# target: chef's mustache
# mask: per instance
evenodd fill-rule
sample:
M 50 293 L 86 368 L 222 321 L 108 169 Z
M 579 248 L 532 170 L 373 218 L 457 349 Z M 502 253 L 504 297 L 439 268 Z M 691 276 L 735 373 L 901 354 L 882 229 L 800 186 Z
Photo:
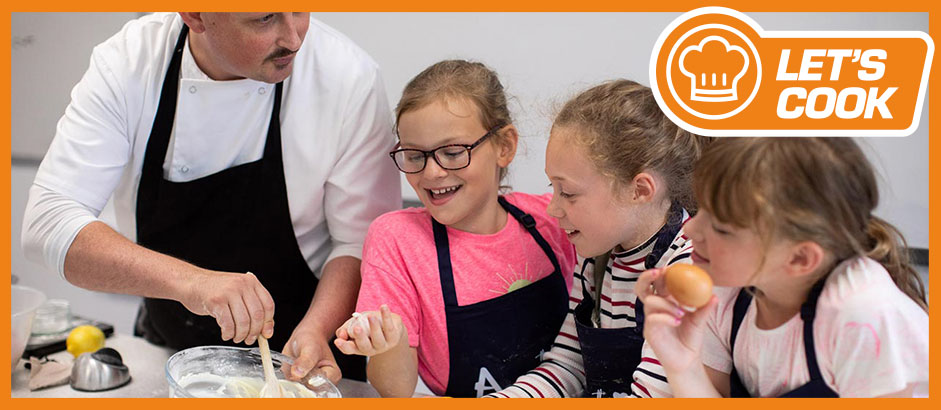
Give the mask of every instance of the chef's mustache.
M 296 54 L 297 50 L 292 50 L 284 48 L 283 48 L 273 52 L 268 58 L 267 56 L 267 60 L 271 60 L 279 58 L 286 57 Z

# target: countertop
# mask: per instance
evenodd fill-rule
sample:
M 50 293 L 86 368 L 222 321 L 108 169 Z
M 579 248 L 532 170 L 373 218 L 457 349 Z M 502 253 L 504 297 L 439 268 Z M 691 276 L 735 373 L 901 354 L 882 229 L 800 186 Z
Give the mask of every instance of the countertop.
M 11 377 L 11 397 L 60 398 L 85 397 L 106 398 L 155 398 L 168 397 L 169 389 L 165 374 L 165 364 L 174 351 L 169 349 L 154 345 L 141 338 L 122 334 L 116 334 L 107 338 L 105 346 L 118 350 L 131 373 L 131 382 L 116 389 L 100 392 L 83 392 L 72 389 L 68 384 L 29 392 L 28 385 L 29 370 L 24 367 L 25 360 L 21 360 Z M 344 379 L 337 385 L 343 397 L 379 397 L 376 392 L 368 383 Z M 72 355 L 63 350 L 48 357 L 61 362 L 68 362 L 72 360 Z

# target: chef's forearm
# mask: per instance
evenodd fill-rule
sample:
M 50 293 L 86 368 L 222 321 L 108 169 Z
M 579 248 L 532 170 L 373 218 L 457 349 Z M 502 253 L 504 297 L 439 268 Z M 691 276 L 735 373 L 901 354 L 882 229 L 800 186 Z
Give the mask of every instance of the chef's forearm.
M 80 230 L 70 246 L 65 258 L 64 273 L 67 280 L 74 285 L 90 290 L 113 293 L 118 293 L 165 299 L 180 300 L 185 292 L 191 279 L 205 270 L 175 258 L 152 251 L 130 241 L 105 224 L 97 221 L 88 224 Z
M 336 329 L 349 318 L 354 310 L 361 282 L 360 271 L 360 259 L 350 256 L 341 256 L 331 260 L 324 265 L 322 276 L 317 286 L 314 298 L 304 318 L 299 326 L 308 327 L 327 340 L 333 337 Z

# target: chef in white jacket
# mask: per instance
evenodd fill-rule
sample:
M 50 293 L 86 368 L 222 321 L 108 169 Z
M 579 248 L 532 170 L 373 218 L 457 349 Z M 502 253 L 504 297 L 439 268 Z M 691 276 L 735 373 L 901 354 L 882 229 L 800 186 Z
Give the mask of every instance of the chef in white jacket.
M 71 100 L 30 190 L 22 239 L 28 257 L 42 262 L 75 285 L 92 290 L 145 296 L 134 333 L 176 349 L 209 344 L 253 342 L 260 336 L 270 337 L 272 347 L 296 358 L 288 375 L 295 379 L 319 370 L 335 381 L 343 376 L 363 379 L 363 364 L 331 353 L 329 338 L 353 310 L 360 281 L 359 272 L 362 241 L 373 218 L 401 206 L 399 176 L 386 156 L 394 144 L 389 107 L 376 63 L 349 39 L 305 13 L 157 13 L 127 23 L 121 31 L 94 49 L 88 71 L 72 91 Z M 117 220 L 117 232 L 96 218 L 113 195 Z

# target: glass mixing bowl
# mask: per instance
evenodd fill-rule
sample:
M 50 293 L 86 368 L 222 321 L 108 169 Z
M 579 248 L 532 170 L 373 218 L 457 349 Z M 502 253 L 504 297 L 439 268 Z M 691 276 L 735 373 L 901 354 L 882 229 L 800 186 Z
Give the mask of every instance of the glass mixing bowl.
M 201 346 L 180 351 L 171 356 L 166 365 L 166 376 L 168 381 L 170 397 L 257 397 L 264 378 L 260 355 L 257 348 L 243 348 L 219 346 Z M 321 375 L 315 375 L 302 383 L 288 382 L 280 370 L 282 363 L 292 363 L 290 358 L 272 350 L 272 359 L 278 378 L 286 397 L 322 397 L 337 398 L 342 397 L 337 387 Z

